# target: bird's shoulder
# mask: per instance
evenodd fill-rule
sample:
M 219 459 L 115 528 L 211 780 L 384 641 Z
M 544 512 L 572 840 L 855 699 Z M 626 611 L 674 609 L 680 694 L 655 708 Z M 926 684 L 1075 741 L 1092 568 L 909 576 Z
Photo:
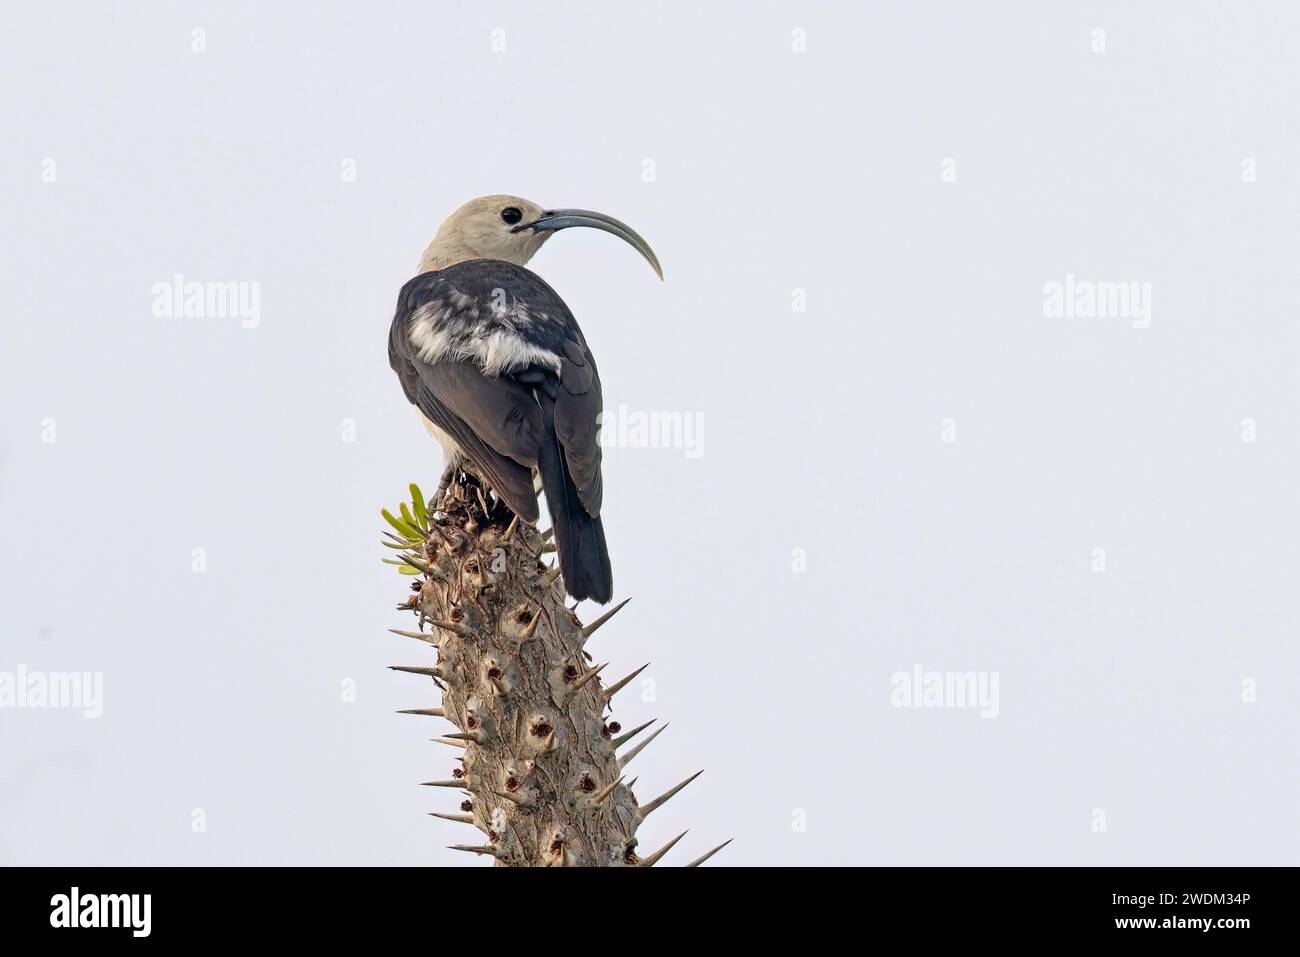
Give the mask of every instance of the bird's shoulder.
M 560 296 L 540 276 L 523 266 L 501 260 L 473 259 L 419 274 L 405 284 L 399 297 L 399 309 L 404 306 L 409 313 L 435 304 L 452 313 L 491 309 L 495 312 L 524 311 L 534 320 L 572 321 L 572 314 Z
M 478 353 L 476 344 L 499 332 L 529 346 L 580 365 L 591 363 L 590 353 L 578 324 L 562 299 L 540 276 L 523 266 L 499 260 L 474 259 L 416 275 L 402 287 L 390 337 L 390 354 L 414 352 L 426 360 L 439 356 L 464 356 Z

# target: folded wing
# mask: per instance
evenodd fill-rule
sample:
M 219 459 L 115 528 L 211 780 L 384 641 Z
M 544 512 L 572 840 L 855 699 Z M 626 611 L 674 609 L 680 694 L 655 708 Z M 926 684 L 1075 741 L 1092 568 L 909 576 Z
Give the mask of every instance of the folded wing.
M 496 260 L 472 260 L 413 278 L 401 291 L 389 341 L 390 362 L 409 400 L 458 443 L 462 451 L 516 512 L 531 522 L 539 517 L 530 471 L 538 466 L 545 441 L 558 441 L 566 479 L 582 510 L 592 518 L 598 518 L 602 502 L 601 453 L 597 434 L 602 403 L 599 375 L 584 338 L 567 306 L 543 280 L 525 268 Z M 547 399 L 549 416 L 543 413 L 541 398 Z

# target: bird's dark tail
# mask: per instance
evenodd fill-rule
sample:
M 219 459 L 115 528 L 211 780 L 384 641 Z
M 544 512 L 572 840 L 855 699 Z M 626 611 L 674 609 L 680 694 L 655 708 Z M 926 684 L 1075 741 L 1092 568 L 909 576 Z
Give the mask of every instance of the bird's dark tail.
M 556 434 L 553 419 L 553 403 L 542 396 L 546 432 L 538 457 L 538 467 L 549 512 L 554 528 L 555 542 L 562 575 L 568 594 L 576 599 L 591 599 L 603 604 L 611 600 L 613 592 L 611 565 L 601 519 L 588 514 L 578 498 L 577 489 L 569 474 L 563 449 Z

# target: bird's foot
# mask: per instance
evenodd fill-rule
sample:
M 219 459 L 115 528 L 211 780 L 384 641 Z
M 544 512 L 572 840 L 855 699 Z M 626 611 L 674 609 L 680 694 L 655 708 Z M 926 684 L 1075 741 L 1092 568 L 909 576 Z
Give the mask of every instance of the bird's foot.
M 434 502 L 441 502 L 447 494 L 457 470 L 449 464 L 444 470 L 440 478 L 439 484 L 433 499 Z

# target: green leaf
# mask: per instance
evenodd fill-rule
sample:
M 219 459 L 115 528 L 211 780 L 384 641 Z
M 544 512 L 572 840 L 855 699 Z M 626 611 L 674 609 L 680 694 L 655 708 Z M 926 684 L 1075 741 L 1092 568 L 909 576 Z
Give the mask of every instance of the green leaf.
M 404 575 L 412 576 L 421 574 L 419 570 L 409 565 L 401 564 L 398 568 L 399 572 Z
M 380 560 L 385 563 L 400 566 L 404 566 L 407 564 L 401 560 L 385 558 L 381 558 Z
M 386 509 L 381 509 L 381 514 L 388 523 L 395 529 L 407 538 L 413 538 L 421 541 L 423 537 L 415 527 L 395 517 Z
M 417 519 L 411 514 L 411 511 L 406 502 L 401 502 L 400 507 L 401 517 L 410 525 L 415 528 L 418 528 L 419 524 Z
M 422 492 L 417 483 L 411 483 L 409 487 L 412 497 L 412 502 L 415 514 L 422 529 L 427 528 L 428 513 L 426 503 Z

